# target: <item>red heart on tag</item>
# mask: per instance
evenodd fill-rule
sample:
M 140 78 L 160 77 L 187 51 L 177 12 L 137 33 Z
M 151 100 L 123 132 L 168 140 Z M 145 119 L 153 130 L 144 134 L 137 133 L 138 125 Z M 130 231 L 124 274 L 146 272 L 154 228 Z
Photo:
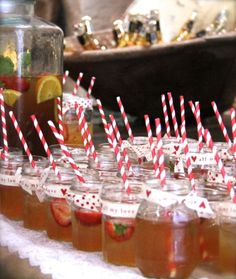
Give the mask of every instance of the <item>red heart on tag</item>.
M 67 189 L 61 189 L 62 194 L 65 195 L 67 191 Z
M 179 146 L 174 146 L 174 148 L 177 152 L 179 148 Z
M 191 159 L 195 162 L 197 158 L 197 156 L 191 156 Z
M 204 200 L 200 205 L 199 207 L 202 208 L 200 207 L 205 208 L 206 208 L 206 206 L 204 202 Z
M 151 193 L 151 191 L 150 190 L 146 190 L 146 194 L 148 198 Z

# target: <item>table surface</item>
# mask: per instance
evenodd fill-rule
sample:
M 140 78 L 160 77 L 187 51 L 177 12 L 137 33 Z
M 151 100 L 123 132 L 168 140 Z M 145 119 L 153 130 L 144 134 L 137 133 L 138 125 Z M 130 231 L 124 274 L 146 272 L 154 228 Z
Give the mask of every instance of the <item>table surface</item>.
M 41 273 L 39 268 L 30 266 L 28 259 L 20 259 L 17 253 L 10 253 L 6 247 L 0 247 L 0 279 L 52 279 L 51 275 L 45 275 Z M 220 275 L 209 269 L 201 267 L 202 268 L 198 267 L 194 272 L 191 277 L 193 279 L 203 278 L 214 279 L 221 279 L 226 278 L 233 279 L 233 277 L 227 277 Z M 205 122 L 211 127 L 213 137 L 216 141 L 223 140 L 222 136 L 218 127 L 214 119 L 209 119 Z M 94 139 L 97 146 L 100 143 L 105 141 L 105 136 L 102 131 L 102 127 L 99 125 L 95 125 L 94 130 Z M 136 123 L 133 129 L 134 135 L 146 135 L 145 128 L 141 125 Z M 190 137 L 195 137 L 196 135 L 195 127 L 189 125 L 188 129 Z M 125 138 L 125 130 L 120 129 Z M 229 125 L 229 121 L 226 119 L 225 123 Z

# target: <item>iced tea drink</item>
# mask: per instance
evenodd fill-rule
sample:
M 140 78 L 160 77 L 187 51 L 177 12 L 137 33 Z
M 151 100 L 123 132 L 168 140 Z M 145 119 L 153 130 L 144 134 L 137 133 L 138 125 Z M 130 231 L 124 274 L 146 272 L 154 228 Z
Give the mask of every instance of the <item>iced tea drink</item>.
M 23 216 L 23 193 L 19 185 L 20 174 L 22 165 L 25 158 L 24 156 L 11 157 L 11 154 L 7 160 L 0 160 L 0 183 L 1 205 L 1 213 L 10 219 L 15 220 L 22 220 Z
M 61 76 L 57 76 L 45 74 L 43 75 L 31 77 L 31 76 L 20 77 L 16 76 L 0 76 L 0 82 L 3 83 L 4 90 L 3 92 L 6 110 L 7 124 L 9 145 L 22 148 L 22 145 L 12 124 L 9 118 L 8 112 L 13 111 L 30 149 L 34 155 L 46 155 L 42 145 L 30 117 L 34 113 L 38 120 L 48 144 L 56 143 L 55 137 L 52 137 L 50 128 L 47 123 L 48 120 L 52 120 L 57 125 L 58 120 L 57 115 L 57 111 L 56 98 L 62 96 Z
M 236 276 L 236 204 L 228 202 L 229 203 L 223 203 L 220 207 L 219 213 L 220 223 L 220 227 L 219 248 L 219 267 L 223 274 L 232 275 Z
M 87 98 L 84 98 L 67 93 L 66 92 L 63 96 L 63 121 L 64 135 L 64 139 L 66 144 L 79 144 L 83 145 L 83 141 L 79 127 L 78 123 L 78 119 L 76 114 L 75 105 L 76 104 L 83 106 L 85 113 L 84 111 L 85 116 L 91 135 L 93 135 L 92 113 L 92 100 Z
M 61 179 L 56 178 L 54 173 L 50 173 L 44 187 L 46 195 L 46 209 L 47 213 L 46 228 L 48 237 L 52 239 L 70 242 L 72 241 L 72 233 L 71 216 L 71 212 L 70 205 L 67 203 L 66 196 L 73 182 L 74 174 L 67 169 L 63 169 L 59 168 L 61 176 Z
M 99 193 L 102 187 L 103 183 L 99 179 L 98 174 L 94 175 L 82 174 L 86 182 L 82 184 L 76 181 L 75 181 L 71 189 L 70 193 L 74 196 L 73 200 L 71 204 L 72 208 L 72 239 L 73 246 L 79 250 L 92 252 L 95 251 L 101 251 L 102 242 L 101 221 L 102 217 L 101 210 L 101 203 Z M 92 172 L 92 170 L 89 171 Z
M 140 184 L 136 185 L 133 181 L 131 188 L 131 193 L 129 194 L 126 193 L 124 188 L 122 184 L 116 185 L 103 187 L 101 196 L 102 202 L 102 251 L 104 260 L 110 263 L 117 265 L 132 266 L 136 266 L 134 248 L 135 250 L 135 243 L 134 241 L 136 232 L 135 223 L 135 218 L 141 199 L 141 189 Z

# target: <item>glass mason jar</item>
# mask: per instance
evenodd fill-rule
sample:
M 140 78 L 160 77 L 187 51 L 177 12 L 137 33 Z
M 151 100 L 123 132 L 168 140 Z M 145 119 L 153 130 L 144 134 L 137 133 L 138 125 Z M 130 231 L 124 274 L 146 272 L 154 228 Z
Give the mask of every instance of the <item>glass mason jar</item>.
M 19 181 L 21 172 L 22 165 L 24 160 L 29 160 L 25 156 L 19 155 L 16 156 L 9 153 L 8 160 L 0 160 L 0 188 L 1 202 L 0 206 L 1 208 L 1 213 L 10 219 L 17 220 L 22 220 L 23 216 L 23 193 L 19 185 Z
M 71 169 L 59 167 L 59 171 L 61 176 L 60 180 L 55 174 L 54 171 L 51 170 L 48 176 L 44 185 L 45 194 L 46 194 L 45 204 L 47 213 L 47 217 L 46 228 L 48 237 L 52 239 L 70 242 L 72 241 L 71 211 L 70 206 L 67 201 L 66 198 L 70 188 L 73 182 L 74 177 L 74 173 Z
M 101 203 L 100 199 L 99 194 L 101 190 L 103 183 L 99 178 L 98 173 L 91 170 L 89 170 L 90 174 L 82 172 L 82 174 L 86 182 L 82 184 L 76 179 L 70 189 L 70 193 L 73 197 L 71 204 L 72 228 L 72 242 L 74 247 L 79 250 L 92 252 L 95 251 L 101 251 L 102 243 L 101 216 Z
M 134 182 L 130 182 L 131 193 L 127 194 L 124 188 L 123 184 L 107 185 L 102 188 L 101 196 L 102 204 L 102 251 L 104 260 L 108 262 L 116 265 L 135 266 L 135 256 L 134 251 L 135 247 L 134 238 L 136 232 L 135 223 L 135 218 L 139 205 L 141 201 L 142 183 Z
M 78 120 L 76 112 L 75 105 L 76 104 L 83 106 L 84 110 L 85 110 L 84 113 L 91 135 L 93 135 L 93 129 L 92 118 L 93 112 L 92 99 L 90 98 L 86 98 L 75 95 L 68 93 L 64 93 L 63 96 L 63 120 L 64 136 L 65 144 L 83 145 L 83 141 L 78 123 Z
M 136 264 L 144 276 L 158 278 L 187 278 L 198 264 L 199 258 L 199 219 L 196 212 L 186 207 L 184 203 L 178 201 L 179 198 L 183 198 L 189 191 L 189 182 L 184 179 L 167 179 L 165 188 L 160 191 L 161 187 L 157 181 L 155 185 L 146 186 L 146 197 L 141 203 L 137 214 L 136 221 L 135 250 Z
M 45 155 L 42 145 L 35 130 L 30 116 L 35 113 L 48 143 L 51 144 L 57 141 L 51 135 L 51 130 L 47 123 L 48 120 L 52 120 L 57 125 L 57 115 L 56 98 L 62 96 L 63 53 L 63 33 L 61 29 L 52 24 L 34 16 L 34 0 L 2 0 L 0 3 L 0 84 L 4 89 L 3 93 L 6 107 L 7 126 L 8 132 L 9 146 L 15 146 L 22 147 L 8 114 L 9 110 L 13 111 L 29 146 L 33 154 L 38 155 Z
M 222 272 L 222 273 L 235 276 L 231 278 L 235 278 L 236 274 L 236 203 L 229 202 L 225 202 L 220 205 L 219 212 L 220 235 L 219 240 L 219 267 Z
M 36 167 L 32 168 L 31 164 L 28 162 L 23 163 L 22 168 L 22 174 L 19 183 L 23 191 L 24 198 L 23 219 L 23 224 L 25 228 L 37 230 L 46 230 L 46 215 L 45 204 L 43 203 L 40 184 L 41 180 L 41 176 L 45 169 L 48 165 L 48 161 L 46 158 L 39 156 L 33 156 L 33 158 L 36 163 Z

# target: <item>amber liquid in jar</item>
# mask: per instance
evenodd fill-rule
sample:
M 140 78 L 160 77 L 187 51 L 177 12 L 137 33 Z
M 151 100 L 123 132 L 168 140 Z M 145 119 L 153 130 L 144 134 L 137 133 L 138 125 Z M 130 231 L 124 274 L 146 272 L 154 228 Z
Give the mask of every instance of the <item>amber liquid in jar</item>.
M 49 238 L 57 240 L 71 242 L 72 240 L 72 232 L 71 217 L 71 213 L 70 206 L 69 206 L 64 198 L 51 198 L 47 203 L 46 208 L 47 206 L 47 234 Z
M 72 210 L 72 238 L 73 246 L 79 250 L 91 252 L 96 251 L 101 251 L 102 241 L 101 215 L 101 213 L 85 209 L 78 208 L 74 210 Z
M 103 214 L 102 235 L 102 246 L 104 260 L 108 262 L 116 265 L 135 266 L 134 243 L 135 228 L 134 225 L 134 218 L 116 218 L 104 215 Z
M 198 248 L 198 238 L 195 237 L 198 232 L 199 223 L 195 220 L 189 220 L 191 221 L 175 224 L 168 222 L 158 222 L 146 219 L 136 218 L 136 262 L 143 275 L 148 277 L 163 278 L 188 278 L 194 268 L 197 264 L 199 259 Z
M 34 192 L 32 195 L 24 191 L 24 203 L 23 220 L 23 224 L 25 228 L 36 230 L 46 230 L 46 206 L 44 202 L 40 202 Z

